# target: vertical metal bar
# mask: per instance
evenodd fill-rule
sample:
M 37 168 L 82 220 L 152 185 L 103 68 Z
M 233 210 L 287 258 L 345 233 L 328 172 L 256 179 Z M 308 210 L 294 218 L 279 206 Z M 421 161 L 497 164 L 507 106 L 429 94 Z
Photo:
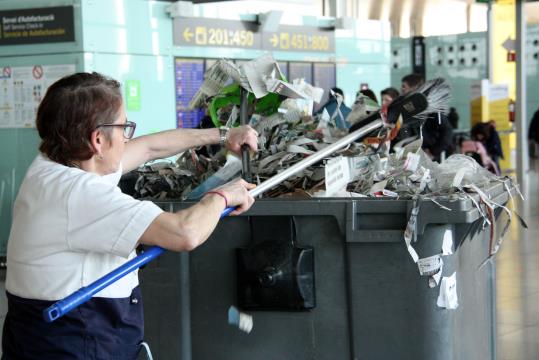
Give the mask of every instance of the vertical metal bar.
M 252 174 L 251 169 L 249 147 L 246 145 L 242 145 L 242 178 L 248 182 L 252 182 Z M 240 125 L 246 125 L 249 123 L 248 114 L 248 91 L 241 87 L 240 88 Z
M 528 186 L 529 186 L 527 175 L 529 168 L 527 131 L 526 96 L 526 66 L 525 62 L 526 58 L 525 50 L 526 38 L 526 17 L 524 11 L 525 1 L 517 0 L 515 5 L 516 7 L 516 96 L 516 116 L 515 120 L 517 141 L 517 147 L 516 152 L 517 162 L 516 166 L 517 174 L 517 180 L 524 196 L 527 196 L 529 192 Z M 508 153 L 506 156 L 510 156 Z
M 191 327 L 191 316 L 190 293 L 190 255 L 186 252 L 181 252 L 180 254 L 180 265 L 179 263 L 180 277 L 179 302 L 181 318 L 181 330 L 180 343 L 181 349 L 180 348 L 181 360 L 192 360 L 192 350 Z
M 493 43 L 492 45 L 493 29 L 493 15 L 492 2 L 490 1 L 488 2 L 487 19 L 487 49 L 486 53 L 487 57 L 486 65 L 487 69 L 487 75 L 490 83 L 493 81 L 493 74 L 492 70 L 493 68 L 492 55 Z

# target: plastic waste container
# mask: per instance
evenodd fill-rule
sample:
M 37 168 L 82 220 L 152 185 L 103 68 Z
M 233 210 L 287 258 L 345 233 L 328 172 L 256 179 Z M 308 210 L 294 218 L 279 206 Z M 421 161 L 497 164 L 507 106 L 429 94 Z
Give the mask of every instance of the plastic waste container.
M 443 235 L 449 230 L 454 241 L 453 254 L 444 257 L 443 277 L 456 273 L 459 308 L 450 310 L 436 306 L 441 287 L 430 288 L 426 277 L 420 275 L 405 246 L 403 236 L 414 201 L 376 198 L 330 198 L 301 200 L 266 199 L 258 201 L 246 215 L 223 219 L 208 242 L 191 253 L 167 253 L 140 272 L 145 311 L 146 337 L 157 359 L 205 360 L 344 359 L 448 359 L 495 359 L 495 261 L 490 261 L 480 267 L 489 252 L 489 233 L 478 210 L 469 198 L 438 202 L 452 210 L 444 210 L 432 201 L 422 201 L 417 219 L 417 241 L 413 245 L 420 258 L 441 253 Z M 290 307 L 279 305 L 250 303 L 244 299 L 259 290 L 245 289 L 245 265 L 240 254 L 258 241 L 267 245 L 273 239 L 289 249 L 291 243 L 313 255 L 312 263 L 301 264 L 307 273 L 296 292 L 308 300 Z M 227 309 L 239 303 L 248 304 L 255 326 L 249 335 L 227 324 Z M 510 199 L 501 182 L 485 190 L 496 203 L 505 204 Z M 264 269 L 283 266 L 283 258 L 292 252 L 270 248 L 267 253 L 277 264 L 264 264 Z M 176 211 L 189 205 L 181 202 L 160 202 L 165 210 Z M 278 278 L 278 270 L 272 273 L 277 282 L 265 285 L 264 291 L 285 282 L 286 274 Z M 265 273 L 261 282 L 269 281 Z M 254 256 L 260 261 L 260 250 Z

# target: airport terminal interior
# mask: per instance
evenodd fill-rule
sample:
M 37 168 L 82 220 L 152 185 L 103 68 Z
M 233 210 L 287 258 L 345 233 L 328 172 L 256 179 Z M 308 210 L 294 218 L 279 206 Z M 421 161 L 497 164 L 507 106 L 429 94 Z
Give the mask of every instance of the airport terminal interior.
M 539 360 L 539 254 L 539 26 L 539 1 L 503 0 L 0 0 L 0 326 L 2 359 L 317 360 L 420 360 Z

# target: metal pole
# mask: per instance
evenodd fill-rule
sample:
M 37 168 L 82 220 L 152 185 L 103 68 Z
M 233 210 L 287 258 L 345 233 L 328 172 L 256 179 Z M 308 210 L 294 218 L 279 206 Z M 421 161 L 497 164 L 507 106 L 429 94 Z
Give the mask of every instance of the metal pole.
M 516 156 L 517 160 L 516 168 L 517 172 L 517 180 L 520 186 L 522 192 L 525 197 L 529 194 L 529 185 L 527 176 L 529 167 L 527 129 L 526 98 L 526 66 L 525 62 L 526 56 L 525 52 L 526 36 L 526 19 L 524 11 L 525 1 L 517 0 L 516 5 L 516 96 L 515 119 L 517 142 Z M 506 156 L 510 156 L 508 153 Z
M 180 322 L 181 332 L 180 341 L 181 347 L 180 351 L 181 355 L 181 360 L 192 360 L 191 324 L 190 281 L 190 254 L 186 252 L 181 252 L 179 264 L 180 276 L 179 304 L 181 317 Z
M 486 62 L 487 74 L 490 84 L 493 80 L 493 73 L 492 52 L 493 46 L 492 42 L 493 32 L 493 15 L 492 2 L 490 1 L 488 2 L 487 19 L 487 60 Z
M 246 145 L 242 145 L 242 178 L 248 182 L 252 183 L 252 173 L 251 168 L 249 147 Z M 240 125 L 246 125 L 249 123 L 248 114 L 248 91 L 242 87 L 240 87 Z
M 344 137 L 332 144 L 303 159 L 289 168 L 281 172 L 262 183 L 254 189 L 250 191 L 251 195 L 256 196 L 261 194 L 284 181 L 291 176 L 296 174 L 311 165 L 319 161 L 363 136 L 383 126 L 383 121 L 379 119 L 368 124 Z

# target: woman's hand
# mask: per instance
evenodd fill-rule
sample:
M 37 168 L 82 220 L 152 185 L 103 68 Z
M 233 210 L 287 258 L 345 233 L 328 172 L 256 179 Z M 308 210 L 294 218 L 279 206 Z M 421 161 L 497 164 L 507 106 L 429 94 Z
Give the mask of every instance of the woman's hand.
M 234 180 L 226 184 L 219 187 L 214 190 L 222 193 L 226 197 L 229 207 L 237 208 L 230 215 L 237 215 L 242 213 L 246 211 L 251 207 L 254 202 L 254 197 L 247 192 L 257 186 L 255 184 L 251 184 L 240 178 L 241 179 Z
M 244 125 L 237 128 L 232 128 L 230 129 L 226 143 L 226 147 L 233 152 L 241 155 L 241 148 L 243 144 L 248 145 L 251 151 L 257 151 L 258 134 L 253 128 L 248 125 Z

